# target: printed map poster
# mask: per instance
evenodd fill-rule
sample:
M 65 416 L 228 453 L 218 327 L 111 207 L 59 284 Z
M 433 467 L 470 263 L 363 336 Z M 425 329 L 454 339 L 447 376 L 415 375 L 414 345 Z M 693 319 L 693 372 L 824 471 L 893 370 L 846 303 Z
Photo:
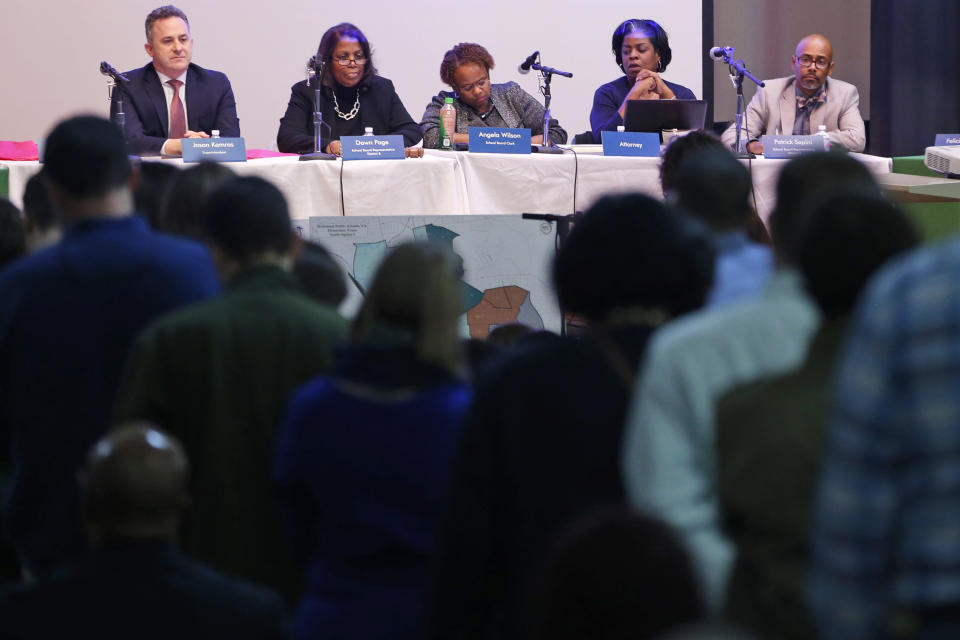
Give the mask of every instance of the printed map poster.
M 522 219 L 520 215 L 383 216 L 313 217 L 309 219 L 309 239 L 322 244 L 338 259 L 348 278 L 348 297 L 340 311 L 347 317 L 352 317 L 362 302 L 362 292 L 368 288 L 379 264 L 390 247 L 406 242 L 425 240 L 446 243 L 461 257 L 464 265 L 462 335 L 480 339 L 486 338 L 491 329 L 504 324 L 519 323 L 556 332 L 560 331 L 560 314 L 550 282 L 550 270 L 555 251 L 556 226 L 548 222 Z

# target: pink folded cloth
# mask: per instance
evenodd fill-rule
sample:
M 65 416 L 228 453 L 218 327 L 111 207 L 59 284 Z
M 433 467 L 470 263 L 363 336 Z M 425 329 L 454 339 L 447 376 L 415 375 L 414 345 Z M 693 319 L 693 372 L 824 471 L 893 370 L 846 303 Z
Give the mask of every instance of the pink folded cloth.
M 269 158 L 291 156 L 295 156 L 299 154 L 286 153 L 265 149 L 247 149 L 246 152 L 248 160 L 265 158 Z
M 23 141 L 19 142 L 13 141 L 0 141 L 0 160 L 23 161 L 35 161 L 39 159 L 37 144 L 33 141 Z

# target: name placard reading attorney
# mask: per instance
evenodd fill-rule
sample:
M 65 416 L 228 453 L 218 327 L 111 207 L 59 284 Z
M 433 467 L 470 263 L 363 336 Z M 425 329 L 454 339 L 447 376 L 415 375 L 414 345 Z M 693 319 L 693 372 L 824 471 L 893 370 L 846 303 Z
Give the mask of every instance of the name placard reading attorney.
M 192 163 L 204 161 L 223 162 L 247 162 L 244 138 L 238 137 L 236 138 L 182 138 L 182 158 L 184 163 Z
M 376 136 L 341 136 L 342 160 L 394 159 L 405 159 L 404 139 L 402 135 Z
M 936 134 L 935 146 L 960 146 L 960 134 Z
M 632 156 L 655 157 L 660 155 L 660 139 L 659 134 L 650 132 L 602 131 L 601 134 L 604 156 Z
M 763 156 L 769 159 L 783 159 L 790 158 L 807 153 L 818 151 L 825 151 L 823 137 L 818 135 L 763 135 L 760 139 L 764 149 Z
M 498 153 L 531 154 L 531 129 L 522 128 L 470 127 L 468 131 L 469 141 L 469 153 Z

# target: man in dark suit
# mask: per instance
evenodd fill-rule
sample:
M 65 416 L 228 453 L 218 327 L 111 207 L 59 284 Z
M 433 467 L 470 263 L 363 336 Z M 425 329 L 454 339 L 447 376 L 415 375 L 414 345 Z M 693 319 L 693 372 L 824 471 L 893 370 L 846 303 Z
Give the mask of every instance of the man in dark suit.
M 129 82 L 115 90 L 111 114 L 118 112 L 118 100 L 123 99 L 125 137 L 132 152 L 141 155 L 181 155 L 181 138 L 208 138 L 213 130 L 219 130 L 223 137 L 239 137 L 240 133 L 235 101 L 229 80 L 224 74 L 203 68 L 191 63 L 193 41 L 187 18 L 183 11 L 169 4 L 150 12 L 145 23 L 146 39 L 145 50 L 153 60 L 143 68 L 126 72 Z
M 183 637 L 191 638 L 280 639 L 285 633 L 285 607 L 277 593 L 226 577 L 179 553 L 174 543 L 182 512 L 188 504 L 188 461 L 178 441 L 148 424 L 134 424 L 118 428 L 94 444 L 81 477 L 83 510 L 93 550 L 79 562 L 43 583 L 12 588 L 0 596 L 0 637 L 41 639 L 80 636 L 105 639 L 134 637 L 143 639 Z

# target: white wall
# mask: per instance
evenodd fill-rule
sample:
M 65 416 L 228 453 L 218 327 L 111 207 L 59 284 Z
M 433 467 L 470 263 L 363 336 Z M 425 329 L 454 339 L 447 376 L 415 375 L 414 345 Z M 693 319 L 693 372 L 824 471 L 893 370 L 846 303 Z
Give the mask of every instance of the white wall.
M 242 131 L 249 147 L 266 148 L 274 141 L 279 119 L 287 104 L 290 86 L 303 78 L 304 62 L 314 53 L 324 29 L 344 20 L 356 23 L 370 39 L 379 73 L 393 80 L 411 116 L 418 121 L 431 96 L 444 87 L 438 78 L 441 55 L 458 41 L 476 41 L 488 48 L 498 63 L 492 74 L 494 83 L 514 80 L 539 98 L 536 73 L 520 77 L 515 68 L 532 51 L 539 48 L 544 64 L 575 73 L 573 79 L 553 78 L 553 113 L 571 136 L 589 128 L 588 118 L 594 89 L 621 74 L 610 51 L 610 36 L 620 21 L 632 17 L 657 19 L 668 31 L 675 59 L 664 77 L 689 87 L 701 97 L 701 0 L 644 1 L 627 4 L 605 0 L 565 0 L 521 2 L 506 0 L 462 2 L 367 0 L 363 2 L 323 2 L 304 0 L 275 0 L 272 4 L 250 0 L 185 2 L 178 4 L 189 16 L 195 41 L 193 59 L 197 64 L 227 73 L 233 84 Z M 106 60 L 121 71 L 145 65 L 143 20 L 162 0 L 91 0 L 81 3 L 4 0 L 3 36 L 0 40 L 0 140 L 39 139 L 60 119 L 78 112 L 108 113 L 106 79 L 98 73 L 99 61 Z M 450 15 L 441 27 L 441 9 Z

